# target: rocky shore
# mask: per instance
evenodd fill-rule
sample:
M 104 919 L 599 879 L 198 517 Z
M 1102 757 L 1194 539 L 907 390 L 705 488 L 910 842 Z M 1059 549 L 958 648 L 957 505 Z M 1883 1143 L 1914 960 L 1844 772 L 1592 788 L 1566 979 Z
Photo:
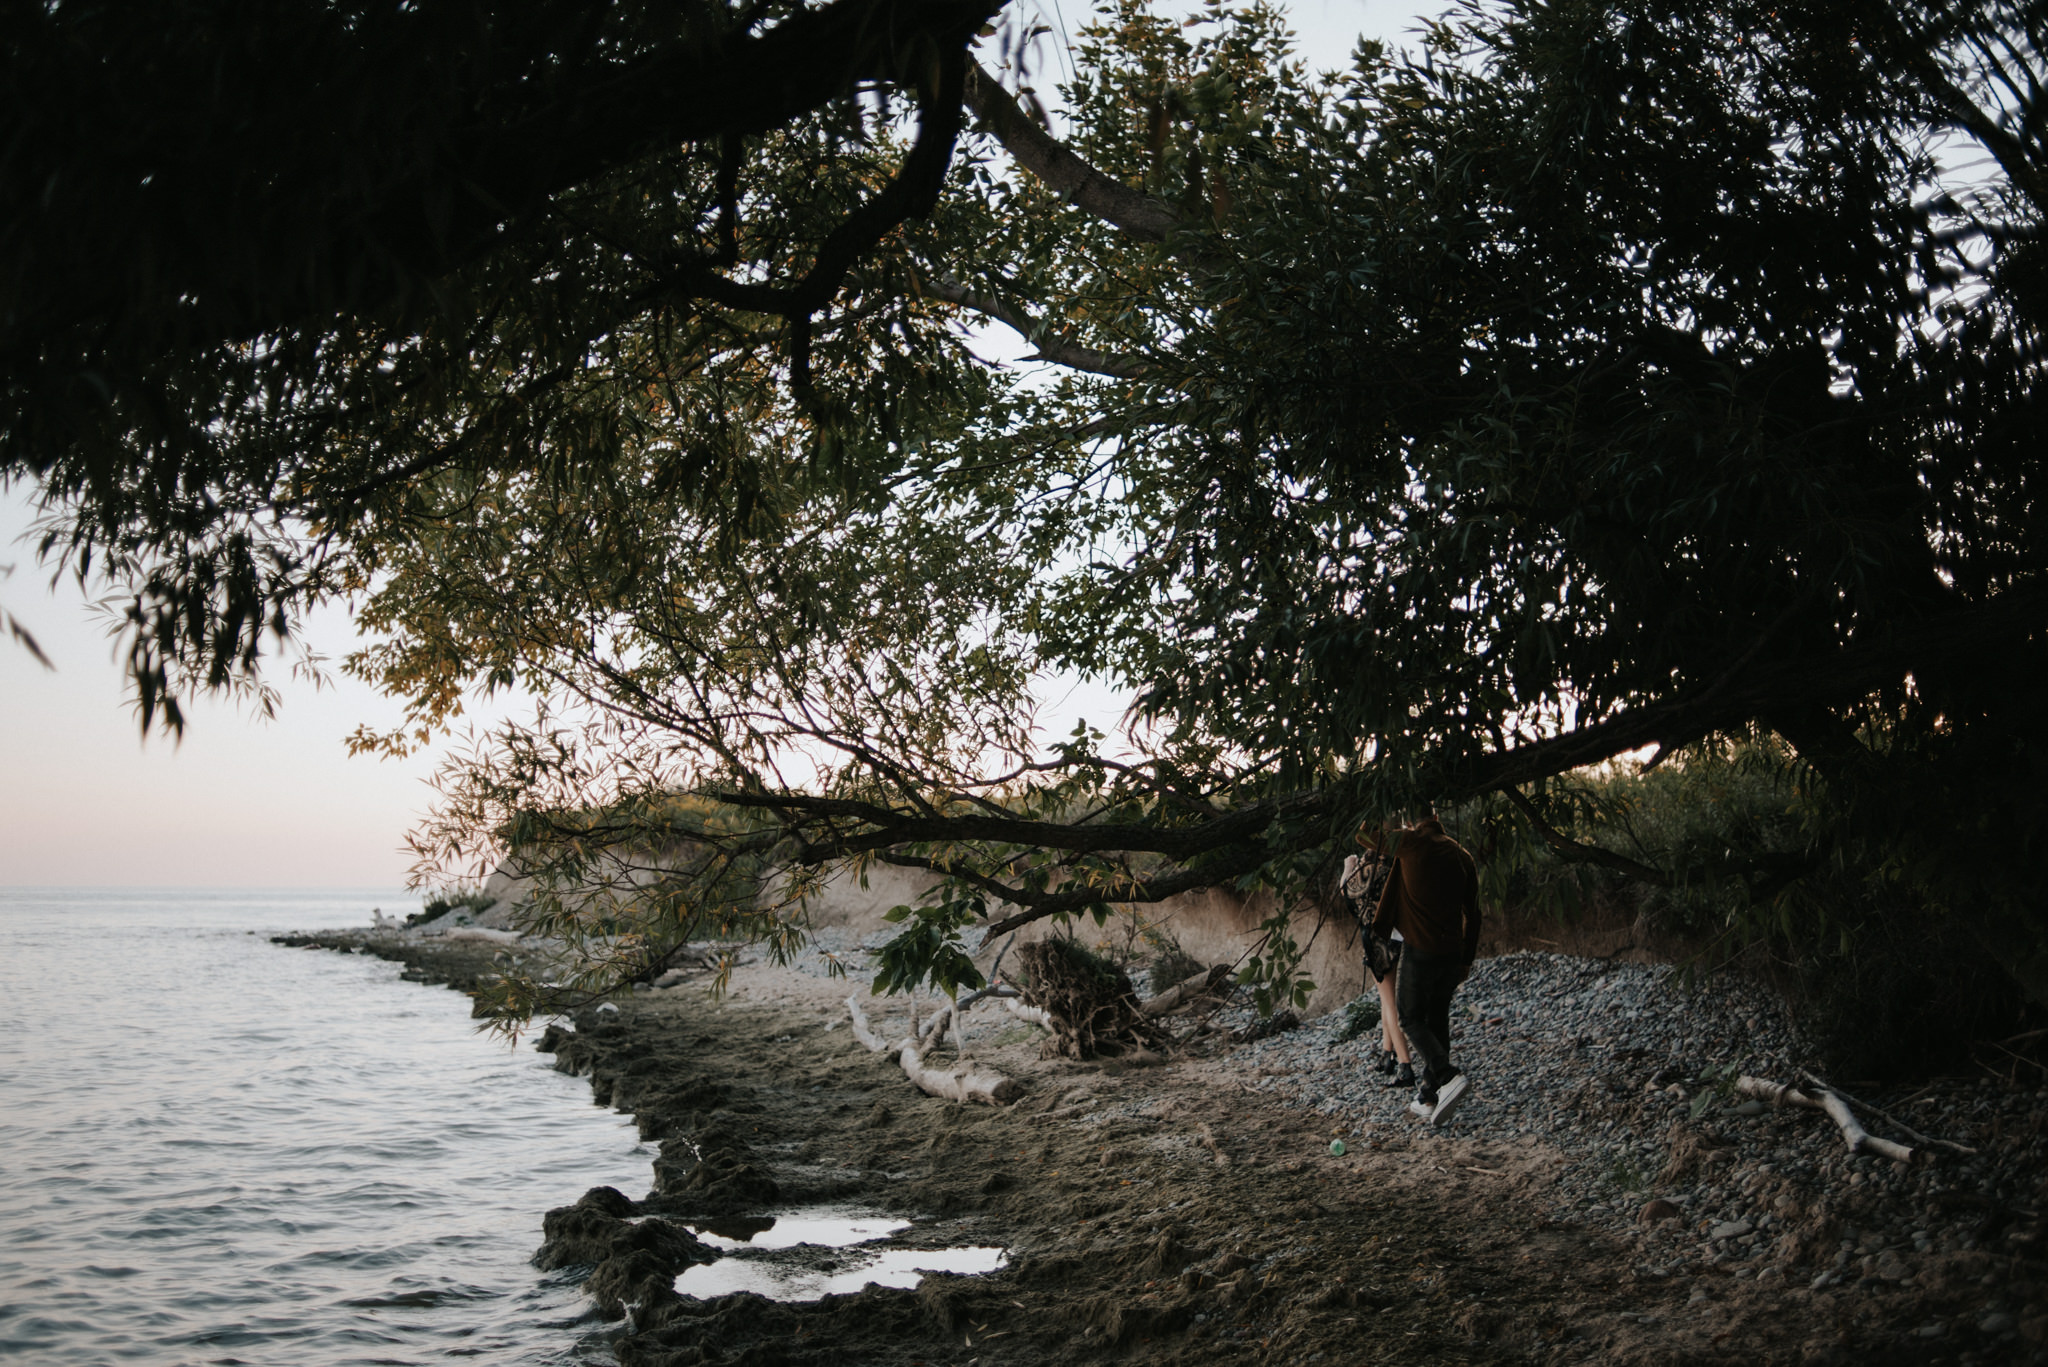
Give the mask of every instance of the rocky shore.
M 1907 1165 L 1849 1154 L 1836 1127 L 1815 1111 L 1771 1109 L 1728 1090 L 1735 1071 L 1792 1083 L 1810 1059 L 1770 993 L 1730 977 L 1691 987 L 1665 970 L 1525 952 L 1482 961 L 1460 996 L 1458 1055 L 1477 1083 L 1472 1101 L 1442 1131 L 1420 1126 L 1367 1066 L 1377 1031 L 1347 1041 L 1342 1013 L 1248 1044 L 1234 1040 L 1252 1013 L 1232 1004 L 1174 1021 L 1182 1042 L 1165 1065 L 1142 1068 L 1041 1059 L 1036 1028 L 975 1016 L 969 1053 L 1023 1083 L 1026 1097 L 1008 1108 L 953 1106 L 913 1091 L 893 1062 L 852 1042 L 842 998 L 864 988 L 857 937 L 831 931 L 795 965 L 744 965 L 718 1000 L 696 979 L 587 1010 L 538 1037 L 563 1069 L 590 1077 L 594 1101 L 631 1112 L 659 1151 L 645 1195 L 597 1190 L 547 1216 L 542 1263 L 591 1268 L 591 1294 L 620 1324 L 620 1361 L 639 1364 L 1441 1362 L 2048 1363 L 2048 1267 L 2040 1250 L 2045 1098 L 2038 1069 L 1942 1078 L 1865 1097 L 1853 1079 L 1831 1079 L 1928 1136 L 1973 1149 Z M 1007 1250 L 999 1270 L 802 1300 L 776 1299 L 792 1284 L 970 1248 Z M 364 934 L 315 943 L 404 960 L 411 975 L 472 983 L 505 947 Z M 908 1224 L 855 1247 L 757 1245 L 747 1233 L 820 1211 L 887 1213 Z M 714 1270 L 762 1291 L 677 1293 Z M 852 983 L 827 976 L 833 959 L 855 966 Z M 870 1010 L 900 1018 L 903 1004 L 869 999 Z

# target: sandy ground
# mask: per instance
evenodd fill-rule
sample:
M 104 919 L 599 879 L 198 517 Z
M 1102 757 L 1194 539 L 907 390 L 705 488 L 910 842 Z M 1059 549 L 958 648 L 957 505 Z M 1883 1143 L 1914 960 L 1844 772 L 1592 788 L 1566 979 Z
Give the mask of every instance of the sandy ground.
M 879 1028 L 899 1036 L 904 1006 L 865 997 L 865 988 L 761 962 L 735 972 L 730 993 L 719 999 L 693 982 L 670 992 L 631 994 L 535 1041 L 591 1080 L 594 1100 L 636 1114 L 643 1136 L 660 1143 L 651 1192 L 595 1194 L 548 1215 L 542 1263 L 592 1265 L 590 1289 L 605 1312 L 622 1317 L 618 1351 L 626 1367 L 690 1364 L 2044 1362 L 2044 1266 L 2030 1249 L 1966 1250 L 1928 1261 L 1908 1280 L 1867 1279 L 1813 1289 L 1835 1256 L 1830 1239 L 1812 1239 L 1811 1264 L 1793 1277 L 1694 1263 L 1678 1274 L 1646 1261 L 1640 1239 L 1550 1217 L 1558 1175 L 1572 1157 L 1546 1136 L 1437 1133 L 1414 1124 L 1381 1125 L 1370 1134 L 1251 1084 L 1245 1045 L 1189 1016 L 1176 1022 L 1188 1039 L 1163 1065 L 1128 1067 L 1040 1058 L 1040 1032 L 997 1016 L 981 1017 L 970 1032 L 971 1055 L 1023 1084 L 1024 1096 L 1007 1107 L 956 1105 L 914 1091 L 892 1056 L 871 1053 L 853 1039 L 843 998 L 859 989 Z M 987 1276 L 928 1275 L 913 1289 L 870 1288 L 811 1302 L 771 1301 L 748 1294 L 699 1299 L 666 1290 L 681 1269 L 719 1255 L 698 1236 L 744 1228 L 747 1220 L 814 1206 L 891 1212 L 913 1223 L 867 1251 L 997 1246 L 1007 1263 Z M 404 946 L 363 936 L 311 937 L 300 943 L 362 946 L 409 963 L 408 976 L 460 986 L 490 970 L 490 941 Z M 845 1252 L 799 1248 L 763 1261 L 807 1259 L 829 1269 Z M 2012 1307 L 1994 1330 L 1974 1327 L 1988 1298 Z M 1344 1156 L 1332 1156 L 1332 1137 L 1348 1137 Z

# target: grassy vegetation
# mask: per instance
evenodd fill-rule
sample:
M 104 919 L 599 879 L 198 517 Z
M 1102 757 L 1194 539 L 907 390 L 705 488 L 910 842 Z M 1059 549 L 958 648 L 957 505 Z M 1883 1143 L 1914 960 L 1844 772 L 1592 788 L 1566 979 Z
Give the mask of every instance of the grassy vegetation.
M 459 886 L 430 892 L 423 900 L 422 910 L 406 917 L 406 926 L 414 926 L 435 920 L 452 911 L 466 910 L 475 913 L 483 911 L 495 904 L 496 898 L 486 892 L 480 887 Z

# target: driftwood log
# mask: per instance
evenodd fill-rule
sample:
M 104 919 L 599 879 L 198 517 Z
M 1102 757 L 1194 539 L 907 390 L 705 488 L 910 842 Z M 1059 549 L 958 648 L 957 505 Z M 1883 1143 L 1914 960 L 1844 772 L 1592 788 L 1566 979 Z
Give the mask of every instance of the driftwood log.
M 1137 1065 L 1164 1061 L 1154 1047 L 1170 1038 L 1154 1020 L 1194 1003 L 1228 974 L 1227 965 L 1205 970 L 1140 1003 L 1127 975 L 1082 950 L 1077 952 L 1058 941 L 1024 946 L 1026 984 L 1023 989 L 999 981 L 947 1004 L 921 1026 L 913 1000 L 908 1033 L 900 1039 L 887 1039 L 873 1027 L 855 995 L 846 999 L 854 1037 L 872 1053 L 894 1052 L 908 1079 L 928 1094 L 953 1100 L 1004 1104 L 1023 1092 L 1021 1085 L 997 1072 L 966 1061 L 963 1019 L 969 1010 L 984 1000 L 997 999 L 1014 1018 L 1043 1027 L 1052 1036 L 1046 1051 L 1080 1059 L 1107 1052 Z M 929 1055 L 952 1032 L 961 1060 L 951 1070 L 926 1066 Z
M 855 996 L 846 998 L 855 1037 L 873 1053 L 894 1051 L 909 1081 L 928 1094 L 959 1102 L 973 1101 L 988 1104 L 1005 1104 L 1023 1093 L 1021 1085 L 999 1073 L 970 1062 L 963 1062 L 948 1070 L 926 1067 L 920 1035 L 915 1032 L 899 1041 L 889 1042 L 875 1032 Z M 934 1026 L 952 1018 L 950 1008 Z M 934 1028 L 932 1032 L 942 1037 L 944 1031 Z
M 1809 1071 L 1802 1070 L 1802 1076 L 1810 1083 L 1823 1090 L 1832 1092 L 1850 1104 L 1884 1121 L 1915 1144 L 1944 1149 L 1962 1155 L 1975 1155 L 1979 1150 L 1963 1144 L 1922 1134 L 1892 1114 L 1872 1104 L 1852 1096 Z
M 1051 1014 L 1044 1008 L 1026 1004 L 1019 996 L 1004 999 L 1004 1007 L 1014 1017 L 1025 1022 L 1039 1026 L 1049 1031 L 1053 1030 L 1053 1020 Z
M 1915 1155 L 1913 1148 L 1870 1134 L 1864 1129 L 1845 1100 L 1832 1090 L 1817 1087 L 1818 1095 L 1810 1095 L 1788 1084 L 1782 1084 L 1744 1075 L 1736 1080 L 1735 1088 L 1738 1093 L 1780 1107 L 1790 1105 L 1823 1111 L 1837 1124 L 1851 1153 L 1869 1152 L 1901 1162 L 1913 1162 Z
M 1144 1002 L 1141 1009 L 1145 1016 L 1154 1018 L 1168 1014 L 1191 1005 L 1200 998 L 1214 992 L 1229 972 L 1227 965 L 1218 965 L 1195 974 L 1161 992 L 1156 996 Z

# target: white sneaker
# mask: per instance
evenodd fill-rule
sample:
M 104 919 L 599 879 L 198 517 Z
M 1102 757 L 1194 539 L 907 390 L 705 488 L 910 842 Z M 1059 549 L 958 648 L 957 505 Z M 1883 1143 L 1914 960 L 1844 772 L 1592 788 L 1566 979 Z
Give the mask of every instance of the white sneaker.
M 1408 1111 L 1420 1120 L 1429 1121 L 1433 1114 L 1433 1108 L 1418 1100 L 1409 1102 Z
M 1440 1089 L 1436 1106 L 1427 1112 L 1427 1118 L 1433 1126 L 1439 1126 L 1446 1122 L 1470 1091 L 1470 1080 L 1464 1073 L 1455 1076 Z

